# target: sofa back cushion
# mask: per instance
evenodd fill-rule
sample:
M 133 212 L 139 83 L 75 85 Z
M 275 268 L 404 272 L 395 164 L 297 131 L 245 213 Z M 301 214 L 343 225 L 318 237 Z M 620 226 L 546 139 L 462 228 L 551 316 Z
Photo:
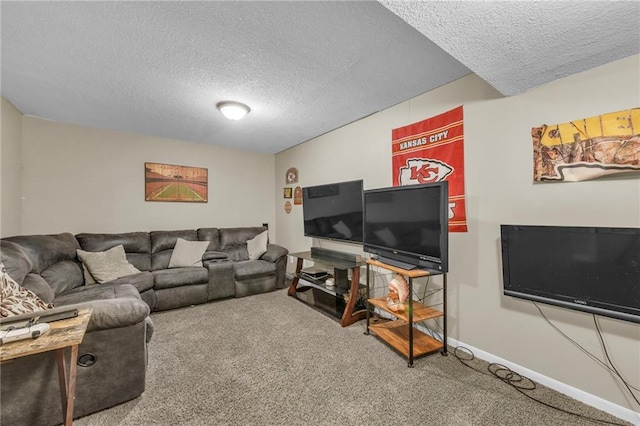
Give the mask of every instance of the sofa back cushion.
M 197 239 L 200 241 L 209 241 L 209 246 L 206 251 L 220 251 L 221 248 L 220 243 L 219 228 L 201 228 L 197 230 Z
M 140 271 L 147 271 L 151 270 L 151 249 L 150 236 L 148 232 L 132 232 L 128 233 L 117 233 L 109 234 L 87 233 L 76 234 L 76 238 L 81 246 L 82 250 L 90 252 L 103 252 L 119 245 L 123 245 L 125 252 L 127 261 Z
M 53 301 L 55 297 L 55 293 L 49 284 L 42 276 L 38 274 L 31 273 L 26 275 L 21 285 L 24 288 L 31 291 L 37 295 L 41 299 L 46 303 L 49 303 Z
M 4 239 L 0 241 L 0 261 L 5 267 L 8 274 L 20 285 L 22 285 L 23 281 L 33 268 L 33 264 L 27 253 L 23 250 L 19 244 Z
M 81 286 L 84 282 L 81 265 L 76 256 L 76 251 L 80 247 L 75 237 L 70 232 L 51 235 L 32 235 L 9 237 L 5 239 L 19 245 L 32 262 L 32 268 L 30 272 L 38 274 L 48 283 L 56 295 L 60 294 L 77 287 Z
M 0 262 L 0 317 L 7 317 L 45 310 L 53 307 L 53 306 L 41 300 L 37 295 L 21 286 L 14 280 L 10 276 L 7 272 L 4 265 Z
M 181 238 L 188 241 L 198 241 L 197 232 L 194 228 L 193 230 L 159 231 L 154 231 L 150 232 L 151 254 L 151 270 L 154 271 L 162 269 L 168 269 L 172 253 L 178 238 Z
M 221 251 L 222 251 L 228 254 L 230 260 L 236 261 L 249 260 L 249 254 L 247 250 L 247 240 L 251 239 L 268 229 L 265 227 L 245 227 L 243 228 L 223 228 L 219 229 Z

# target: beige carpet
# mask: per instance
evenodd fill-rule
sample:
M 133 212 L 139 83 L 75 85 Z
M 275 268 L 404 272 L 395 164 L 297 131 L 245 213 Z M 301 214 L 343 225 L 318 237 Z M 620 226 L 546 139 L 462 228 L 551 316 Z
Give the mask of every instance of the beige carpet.
M 342 329 L 336 321 L 287 296 L 285 289 L 270 293 L 152 314 L 156 329 L 149 347 L 149 362 L 146 391 L 137 399 L 77 420 L 76 426 L 101 425 L 434 425 L 592 425 L 597 423 L 552 409 L 533 401 L 501 381 L 486 374 L 486 363 L 476 360 L 471 363 L 478 371 L 465 367 L 452 355 L 445 357 L 437 353 L 416 360 L 414 368 L 408 368 L 405 360 L 374 337 L 364 335 L 364 321 Z M 530 395 L 546 402 L 583 415 L 620 424 L 627 423 L 539 385 Z

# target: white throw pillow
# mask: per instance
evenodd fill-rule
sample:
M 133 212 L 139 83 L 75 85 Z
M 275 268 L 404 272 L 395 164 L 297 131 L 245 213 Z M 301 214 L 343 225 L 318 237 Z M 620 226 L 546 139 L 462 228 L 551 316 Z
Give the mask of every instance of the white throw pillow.
M 260 258 L 267 250 L 268 236 L 268 231 L 264 231 L 252 239 L 247 241 L 247 248 L 249 255 L 249 260 L 256 260 Z
M 187 267 L 203 267 L 202 258 L 209 245 L 209 241 L 191 241 L 180 238 L 178 238 L 172 253 L 168 267 L 170 268 Z
M 121 277 L 135 274 L 141 272 L 126 260 L 126 254 L 122 245 L 118 245 L 108 250 L 101 252 L 89 252 L 77 249 L 77 255 L 93 277 L 99 283 L 103 283 L 114 280 Z
M 97 282 L 91 274 L 88 269 L 85 263 L 83 261 L 82 263 L 83 275 L 84 277 L 85 285 L 89 285 L 96 284 Z

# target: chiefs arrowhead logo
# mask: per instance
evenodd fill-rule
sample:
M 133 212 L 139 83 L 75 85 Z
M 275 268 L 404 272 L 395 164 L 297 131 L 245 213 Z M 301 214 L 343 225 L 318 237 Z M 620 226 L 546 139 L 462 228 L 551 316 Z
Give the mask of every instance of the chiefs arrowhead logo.
M 406 166 L 400 168 L 399 183 L 401 186 L 415 184 L 421 184 L 437 182 L 445 180 L 448 176 L 452 174 L 454 170 L 451 166 L 438 160 L 432 159 L 409 159 Z

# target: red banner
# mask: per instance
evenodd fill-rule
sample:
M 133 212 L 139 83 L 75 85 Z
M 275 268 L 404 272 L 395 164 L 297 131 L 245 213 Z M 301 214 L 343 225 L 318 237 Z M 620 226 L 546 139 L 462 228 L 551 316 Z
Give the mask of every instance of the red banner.
M 464 152 L 463 107 L 461 106 L 444 113 L 413 124 L 392 130 L 392 164 L 393 186 L 399 186 L 429 183 L 447 180 L 449 184 L 449 232 L 467 232 L 466 211 L 464 184 Z

